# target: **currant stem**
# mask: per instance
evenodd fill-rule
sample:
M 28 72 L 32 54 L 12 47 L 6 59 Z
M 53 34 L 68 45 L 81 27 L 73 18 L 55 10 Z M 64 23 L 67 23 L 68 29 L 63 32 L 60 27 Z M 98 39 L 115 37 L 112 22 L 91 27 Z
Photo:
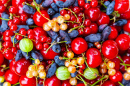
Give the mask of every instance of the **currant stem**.
M 97 83 L 106 78 L 106 76 L 103 77 L 97 81 L 93 84 L 90 86 L 95 86 Z
M 10 19 L 1 18 L 0 16 L 0 19 L 4 20 L 9 21 Z
M 5 67 L 4 70 L 9 69 L 9 65 L 8 67 Z
M 86 86 L 87 86 L 87 82 L 78 74 L 79 78 L 80 76 L 81 82 L 82 80 L 85 85 Z
M 130 64 L 126 64 L 120 63 L 120 65 L 125 65 L 123 66 L 127 65 L 125 66 L 130 66 Z
M 15 86 L 19 84 L 21 84 L 19 82 L 13 85 L 11 86 Z
M 79 26 L 72 28 L 67 32 L 70 33 L 74 30 L 78 28 L 81 28 L 85 26 L 82 25 L 80 26 Z
M 121 82 L 117 82 L 122 86 L 124 86 Z
M 35 61 L 35 59 L 34 58 L 30 58 L 30 59 Z
M 125 68 L 126 71 L 127 67 L 123 60 L 118 56 L 117 56 L 122 63 L 124 64 Z
M 71 21 L 63 21 L 66 22 L 76 23 L 80 23 L 79 22 Z

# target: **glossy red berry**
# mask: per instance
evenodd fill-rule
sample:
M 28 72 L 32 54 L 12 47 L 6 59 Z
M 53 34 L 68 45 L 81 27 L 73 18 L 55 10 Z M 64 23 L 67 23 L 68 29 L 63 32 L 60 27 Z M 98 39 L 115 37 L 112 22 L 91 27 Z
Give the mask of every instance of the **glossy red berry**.
M 88 47 L 87 43 L 83 38 L 79 37 L 77 38 L 76 38 L 72 41 L 71 46 L 73 52 L 77 54 L 80 54 L 86 51 Z
M 129 32 L 130 34 L 130 20 L 129 20 L 126 22 L 128 23 L 123 26 L 123 30 Z
M 96 0 L 92 0 L 90 3 L 91 7 L 97 7 L 98 3 L 98 1 Z
M 63 82 L 62 80 L 62 85 L 60 86 L 71 86 L 71 83 L 70 85 L 69 80 L 64 80 Z
M 2 53 L 0 51 L 0 67 L 4 61 L 4 57 Z
M 82 7 L 85 5 L 85 0 L 78 0 L 78 5 Z
M 10 30 L 12 31 L 16 31 L 17 29 L 17 25 L 13 24 L 10 26 Z
M 91 23 L 90 27 L 91 31 L 92 34 L 97 33 L 98 29 L 98 27 L 96 23 Z
M 122 78 L 122 73 L 119 71 L 117 71 L 115 75 L 109 77 L 111 81 L 115 82 L 122 81 L 123 77 Z
M 109 81 L 105 81 L 101 86 L 116 86 L 113 82 L 108 80 Z
M 118 37 L 118 32 L 116 28 L 112 26 L 110 26 L 111 28 L 111 32 L 109 36 L 108 35 L 108 39 L 112 40 L 116 39 L 117 35 Z
M 15 14 L 18 12 L 18 8 L 14 6 L 12 6 L 9 8 L 9 12 Z
M 63 17 L 65 14 L 67 14 L 67 11 L 65 10 L 61 10 L 60 13 Z
M 91 48 L 87 50 L 86 54 L 88 66 L 94 68 L 98 67 L 101 63 L 102 61 L 101 55 L 99 50 L 95 48 Z

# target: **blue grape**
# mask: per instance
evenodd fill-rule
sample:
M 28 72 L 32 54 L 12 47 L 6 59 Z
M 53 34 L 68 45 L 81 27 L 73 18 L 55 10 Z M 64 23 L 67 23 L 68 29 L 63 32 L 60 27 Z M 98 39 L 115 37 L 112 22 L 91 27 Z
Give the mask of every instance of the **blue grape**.
M 127 24 L 127 20 L 125 19 L 120 19 L 113 24 L 114 25 L 118 26 L 122 26 L 126 24 Z
M 21 59 L 22 57 L 22 51 L 20 50 L 18 50 L 16 56 L 15 57 L 15 61 L 17 61 Z
M 42 4 L 43 7 L 49 7 L 53 2 L 53 0 L 44 0 Z
M 11 36 L 11 41 L 13 44 L 13 39 L 15 44 L 16 43 L 17 43 L 18 40 L 15 38 L 13 37 L 15 36 Z
M 75 3 L 73 5 L 74 7 L 78 6 L 78 0 L 75 0 Z
M 65 40 L 63 41 L 68 41 L 64 43 L 69 44 L 71 43 L 71 40 L 68 34 L 69 33 L 64 32 L 66 31 L 60 30 L 59 33 L 62 38 L 63 39 Z
M 77 70 L 75 73 L 71 73 L 71 77 L 76 77 L 77 73 L 78 75 Z
M 111 27 L 109 26 L 108 26 L 103 30 L 102 35 L 102 41 L 103 41 L 107 40 L 109 35 L 110 35 L 111 31 Z
M 37 59 L 39 59 L 41 62 L 43 60 L 43 56 L 41 55 L 42 54 L 37 51 L 33 51 L 35 50 L 31 51 L 31 54 L 32 58 Z
M 113 1 L 107 6 L 106 13 L 108 15 L 109 15 L 114 11 L 115 1 Z
M 126 86 L 128 83 L 129 85 L 129 80 L 125 80 L 123 77 L 122 82 L 122 84 Z
M 56 4 L 54 3 L 52 3 L 51 6 L 57 13 L 59 10 Z
M 34 23 L 33 19 L 32 18 L 28 18 L 26 22 L 27 25 L 33 25 Z
M 61 48 L 59 44 L 56 44 L 52 46 L 52 50 L 57 53 L 60 53 L 61 52 Z
M 50 15 L 54 15 L 55 13 L 55 11 L 51 8 L 50 7 L 47 11 L 48 14 Z
M 76 0 L 66 0 L 63 5 L 64 8 L 66 8 L 74 4 Z
M 61 8 L 63 8 L 63 6 L 64 2 L 62 1 L 56 1 L 56 5 Z
M 92 43 L 88 43 L 88 48 L 93 48 L 94 46 L 94 44 Z
M 95 34 L 91 34 L 85 37 L 85 40 L 88 42 L 93 42 L 91 43 L 96 42 L 102 41 L 101 40 L 101 34 L 99 33 Z
M 24 29 L 29 30 L 29 26 L 27 25 L 17 25 L 17 30 L 15 31 L 18 31 L 22 28 L 26 28 Z
M 60 66 L 64 66 L 65 64 L 65 60 L 60 60 L 58 55 L 54 57 L 55 63 Z
M 55 64 L 54 62 L 48 70 L 47 74 L 47 78 L 49 78 L 55 74 L 57 67 L 56 63 Z
M 103 24 L 99 26 L 98 31 L 101 32 L 105 29 L 106 26 L 107 28 L 107 24 Z
M 60 16 L 60 13 L 57 13 L 52 16 L 51 17 L 52 19 L 56 17 Z
M 33 14 L 37 11 L 31 7 L 32 6 L 24 5 L 23 7 L 23 11 L 29 14 Z
M 6 20 L 2 20 L 2 25 L 1 23 L 0 31 L 3 32 L 9 29 L 8 25 L 8 21 Z M 5 19 L 9 19 L 9 15 L 5 13 L 2 13 L 1 17 Z
M 107 8 L 110 3 L 110 1 L 105 1 L 104 4 Z
M 74 38 L 78 36 L 79 34 L 80 33 L 76 30 L 74 30 L 71 32 L 67 34 L 71 37 L 69 38 Z
M 27 55 L 27 53 L 22 51 L 22 55 L 24 56 L 26 60 L 30 58 L 30 54 L 29 51 Z
M 42 1 L 43 0 L 35 0 L 37 4 L 40 4 Z
M 59 35 L 55 32 L 51 30 L 49 31 L 47 31 L 47 33 L 51 38 L 55 40 L 58 36 Z

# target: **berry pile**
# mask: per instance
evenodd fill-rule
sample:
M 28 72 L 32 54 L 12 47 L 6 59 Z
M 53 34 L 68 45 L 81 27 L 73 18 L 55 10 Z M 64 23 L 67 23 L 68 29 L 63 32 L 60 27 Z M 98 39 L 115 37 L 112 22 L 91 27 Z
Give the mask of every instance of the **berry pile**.
M 0 0 L 0 86 L 130 86 L 130 0 Z

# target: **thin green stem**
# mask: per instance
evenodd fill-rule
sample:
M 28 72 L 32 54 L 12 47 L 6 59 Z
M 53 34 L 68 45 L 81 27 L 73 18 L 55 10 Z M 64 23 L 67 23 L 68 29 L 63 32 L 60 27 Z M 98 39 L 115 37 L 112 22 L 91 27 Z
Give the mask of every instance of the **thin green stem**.
M 117 82 L 122 86 L 124 86 L 121 82 Z
M 118 56 L 117 56 L 122 63 L 124 64 L 125 68 L 126 71 L 127 67 L 123 60 Z
M 9 65 L 8 67 L 5 67 L 4 70 L 9 69 Z
M 103 77 L 97 81 L 93 84 L 90 86 L 95 86 L 97 83 L 106 78 L 105 76 Z
M 80 23 L 79 22 L 71 21 L 63 21 L 66 22 L 76 23 Z
M 36 60 L 34 58 L 30 58 L 32 60 Z
M 10 19 L 1 18 L 0 16 L 0 19 L 4 20 L 9 21 Z
M 86 86 L 87 86 L 87 82 L 78 74 L 78 75 L 85 85 Z
M 67 32 L 70 33 L 74 30 L 78 28 L 83 28 L 85 26 L 82 25 L 80 26 L 79 26 L 72 28 Z
M 125 66 L 130 66 L 130 64 L 126 64 L 120 63 L 120 65 L 125 65 L 123 66 L 127 65 Z
M 13 85 L 11 86 L 15 86 L 19 84 L 21 84 L 19 82 Z
M 31 7 L 35 8 L 37 7 L 33 6 L 30 4 L 26 2 L 24 2 L 25 4 Z
M 71 58 L 63 57 L 62 59 L 66 60 L 67 59 L 78 59 L 76 58 Z

